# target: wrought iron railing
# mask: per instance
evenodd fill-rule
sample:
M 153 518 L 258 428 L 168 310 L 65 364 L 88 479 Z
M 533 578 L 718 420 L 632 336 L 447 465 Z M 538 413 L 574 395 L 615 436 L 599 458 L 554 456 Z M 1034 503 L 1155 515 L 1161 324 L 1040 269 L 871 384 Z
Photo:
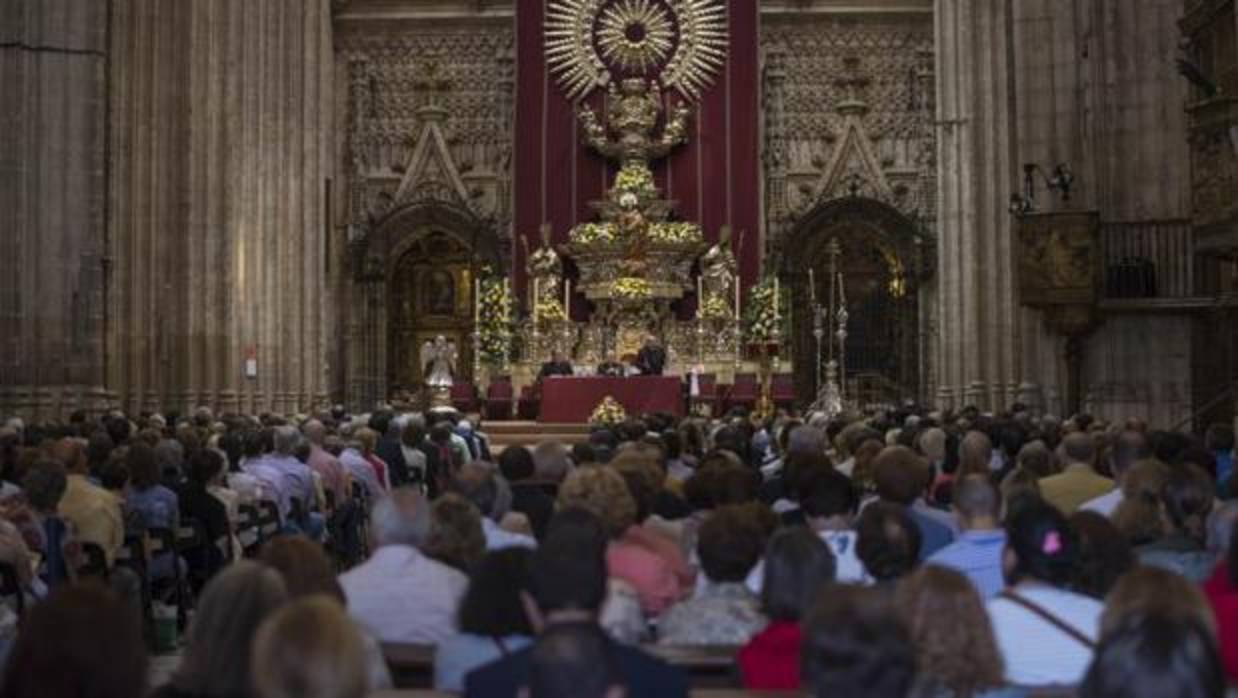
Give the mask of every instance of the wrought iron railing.
M 1102 296 L 1108 300 L 1131 299 L 1183 299 L 1198 295 L 1193 231 L 1189 220 L 1162 220 L 1154 221 L 1104 223 L 1101 227 L 1101 248 L 1104 270 Z

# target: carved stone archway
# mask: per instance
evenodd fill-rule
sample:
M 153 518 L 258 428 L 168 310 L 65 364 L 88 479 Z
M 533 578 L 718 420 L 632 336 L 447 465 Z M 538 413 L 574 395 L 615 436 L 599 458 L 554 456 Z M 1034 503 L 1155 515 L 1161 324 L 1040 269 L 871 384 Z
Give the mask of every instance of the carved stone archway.
M 421 374 L 408 368 L 416 360 L 420 333 L 440 332 L 454 336 L 461 348 L 460 372 L 463 377 L 470 377 L 471 349 L 467 341 L 471 332 L 472 280 L 486 267 L 503 272 L 509 256 L 493 224 L 479 218 L 470 210 L 452 202 L 427 197 L 395 208 L 371 225 L 369 232 L 351 243 L 350 305 L 349 312 L 349 395 L 352 406 L 367 409 L 392 397 L 393 387 L 414 390 Z M 420 274 L 442 272 L 451 275 L 451 312 L 425 305 L 419 289 L 429 288 Z M 432 263 L 439 257 L 442 265 Z
M 815 339 L 809 276 L 812 268 L 818 304 L 828 306 L 830 294 L 829 257 L 830 240 L 837 240 L 841 249 L 837 270 L 842 273 L 848 313 L 847 366 L 848 388 L 853 393 L 858 390 L 861 403 L 887 402 L 906 399 L 922 400 L 926 397 L 927 339 L 922 328 L 923 307 L 922 286 L 935 269 L 935 246 L 928 233 L 914 221 L 886 203 L 863 197 L 843 197 L 821 203 L 796 223 L 774 252 L 781 261 L 778 273 L 792 293 L 792 317 L 796 399 L 803 404 L 811 403 L 818 389 Z M 833 332 L 827 321 L 822 347 L 823 362 Z

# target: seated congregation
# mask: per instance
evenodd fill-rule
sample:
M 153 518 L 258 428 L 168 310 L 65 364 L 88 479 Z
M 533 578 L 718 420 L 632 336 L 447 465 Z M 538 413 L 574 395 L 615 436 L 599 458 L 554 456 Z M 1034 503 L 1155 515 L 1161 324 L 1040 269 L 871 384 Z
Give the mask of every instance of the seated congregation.
M 713 420 L 652 415 L 592 431 L 583 443 L 493 447 L 480 424 L 454 413 L 349 415 L 340 408 L 312 416 L 120 415 L 38 426 L 11 420 L 0 432 L 1 695 L 13 698 L 359 698 L 389 689 L 422 688 L 473 697 L 593 698 L 687 695 L 702 688 L 701 664 L 713 666 L 709 686 L 819 697 L 934 698 L 1223 696 L 1238 674 L 1238 504 L 1231 500 L 1233 431 L 1215 426 L 1202 438 L 1079 415 L 1063 422 L 1016 406 L 1003 414 L 902 411 L 833 419 L 784 413 L 760 422 L 739 410 Z

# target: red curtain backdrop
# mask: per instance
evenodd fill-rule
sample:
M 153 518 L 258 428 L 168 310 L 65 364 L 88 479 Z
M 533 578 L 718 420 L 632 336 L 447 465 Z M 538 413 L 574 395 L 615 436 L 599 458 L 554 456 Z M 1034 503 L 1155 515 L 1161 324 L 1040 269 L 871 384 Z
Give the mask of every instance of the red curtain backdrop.
M 760 267 L 760 198 L 758 147 L 759 107 L 758 0 L 727 0 L 729 43 L 727 61 L 696 104 L 688 141 L 653 166 L 656 182 L 667 197 L 675 201 L 679 218 L 700 224 L 708 241 L 713 242 L 723 224 L 732 225 L 732 243 L 744 286 L 754 283 Z M 551 223 L 553 244 L 565 243 L 573 225 L 594 220 L 588 201 L 600 199 L 614 176 L 615 166 L 582 145 L 579 126 L 572 105 L 548 71 L 543 52 L 543 20 L 548 0 L 517 0 L 517 70 L 515 206 L 516 248 L 513 252 L 515 285 L 523 306 L 525 283 L 525 252 L 518 238 L 525 237 L 531 250 L 540 245 L 539 228 L 543 222 Z M 604 119 L 604 90 L 595 90 L 588 101 Z M 586 315 L 583 297 L 573 298 L 573 318 L 583 320 Z M 680 98 L 677 92 L 668 89 L 663 97 L 669 104 Z

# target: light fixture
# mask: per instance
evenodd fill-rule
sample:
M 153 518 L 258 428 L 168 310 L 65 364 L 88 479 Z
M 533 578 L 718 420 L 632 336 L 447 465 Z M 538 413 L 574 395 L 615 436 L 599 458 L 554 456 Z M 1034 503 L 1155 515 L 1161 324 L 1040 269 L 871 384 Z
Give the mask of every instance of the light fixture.
M 1052 172 L 1047 172 L 1037 164 L 1033 163 L 1023 164 L 1024 178 L 1023 193 L 1013 193 L 1010 198 L 1010 203 L 1008 209 L 1011 215 L 1018 217 L 1035 212 L 1036 208 L 1036 179 L 1035 175 L 1039 173 L 1049 191 L 1059 193 L 1063 202 L 1069 202 L 1075 178 L 1072 170 L 1068 164 L 1060 163 L 1053 168 Z

